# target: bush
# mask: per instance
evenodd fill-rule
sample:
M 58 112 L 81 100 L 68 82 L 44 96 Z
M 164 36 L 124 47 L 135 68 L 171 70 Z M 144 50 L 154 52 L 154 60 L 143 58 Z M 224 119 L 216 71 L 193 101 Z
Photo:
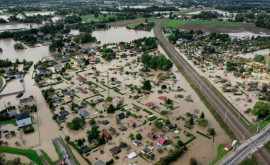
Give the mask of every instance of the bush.
M 119 156 L 115 156 L 115 159 L 118 160 L 119 158 Z
M 136 133 L 136 138 L 137 140 L 141 140 L 142 139 L 142 135 L 138 133 L 137 135 Z
M 23 127 L 23 132 L 26 134 L 33 132 L 34 132 L 34 129 L 32 125 L 28 125 L 30 126 Z

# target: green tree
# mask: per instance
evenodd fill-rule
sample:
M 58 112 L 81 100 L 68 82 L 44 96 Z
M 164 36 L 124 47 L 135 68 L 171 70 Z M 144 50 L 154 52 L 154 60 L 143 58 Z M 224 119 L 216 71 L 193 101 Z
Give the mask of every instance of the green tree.
M 143 86 L 142 89 L 147 90 L 151 90 L 152 86 L 151 85 L 150 80 L 146 80 L 143 82 Z
M 207 130 L 209 134 L 209 135 L 214 136 L 216 135 L 216 133 L 214 128 L 208 128 L 208 130 Z
M 197 163 L 196 158 L 192 157 L 191 159 L 190 157 L 190 165 L 197 165 Z
M 189 125 L 194 125 L 194 120 L 192 115 L 189 120 Z
M 89 125 L 93 126 L 94 124 L 95 126 L 96 122 L 94 119 L 90 119 L 89 121 Z
M 115 109 L 113 105 L 111 103 L 107 110 L 107 113 L 114 113 L 115 111 Z
M 260 119 L 264 118 L 268 116 L 270 112 L 270 105 L 267 103 L 262 102 L 258 101 L 254 106 L 252 112 L 252 113 L 258 117 Z
M 180 148 L 181 147 L 185 145 L 184 144 L 183 141 L 179 140 L 178 139 L 177 144 Z
M 204 118 L 200 118 L 198 121 L 198 124 L 201 126 L 205 127 L 207 125 L 208 121 L 208 120 Z
M 142 138 L 142 136 L 139 132 L 137 135 L 136 133 L 136 138 L 137 140 L 141 140 Z
M 67 134 L 65 137 L 65 140 L 68 144 L 70 142 L 70 138 Z
M 200 116 L 200 118 L 205 118 L 204 112 L 202 112 Z

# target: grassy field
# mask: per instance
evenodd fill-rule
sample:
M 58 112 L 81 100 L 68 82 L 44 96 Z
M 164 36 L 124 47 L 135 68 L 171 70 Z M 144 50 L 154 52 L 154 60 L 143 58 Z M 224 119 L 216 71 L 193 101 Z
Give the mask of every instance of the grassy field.
M 267 142 L 266 146 L 270 151 L 270 141 L 268 141 L 268 144 Z
M 172 26 L 170 27 L 175 28 L 180 25 L 186 22 L 182 20 L 176 20 L 168 19 L 170 20 L 166 20 L 163 25 L 164 26 Z
M 254 158 L 250 159 L 245 159 L 238 164 L 240 165 L 258 165 L 258 164 Z
M 25 156 L 31 160 L 32 161 L 39 165 L 42 165 L 43 164 L 42 161 L 35 151 L 31 149 L 25 150 L 14 148 L 9 147 L 5 146 L 0 146 L 0 151 L 4 153 L 7 153 L 20 155 Z
M 263 121 L 258 124 L 251 124 L 248 126 L 252 131 L 252 132 L 256 132 L 257 130 L 258 125 L 259 125 L 259 131 L 266 127 L 270 122 L 270 117 L 267 118 L 267 119 Z
M 216 159 L 211 163 L 210 164 L 210 165 L 214 165 L 225 156 L 228 152 L 229 151 L 225 151 L 224 148 L 226 145 L 224 144 L 220 144 L 218 148 L 218 151 Z
M 0 125 L 4 125 L 11 124 L 16 125 L 16 123 L 17 125 L 16 120 L 7 120 L 5 121 L 0 121 Z
M 91 20 L 97 20 L 102 21 L 102 20 L 114 17 L 117 17 L 114 15 L 107 15 L 105 18 L 103 15 L 99 15 L 96 19 L 96 17 L 93 16 L 95 15 L 83 15 L 85 16 L 81 16 L 82 20 L 82 21 Z
M 230 22 L 216 21 L 207 21 L 201 20 L 198 20 L 194 21 L 188 21 L 189 24 L 193 24 L 208 25 L 212 25 L 227 26 L 241 26 L 241 24 L 236 22 Z

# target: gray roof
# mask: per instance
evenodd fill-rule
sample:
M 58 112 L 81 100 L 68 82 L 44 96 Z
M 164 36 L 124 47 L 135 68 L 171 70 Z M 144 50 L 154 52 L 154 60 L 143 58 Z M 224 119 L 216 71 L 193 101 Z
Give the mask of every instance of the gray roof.
M 101 160 L 100 160 L 96 162 L 95 165 L 107 165 Z
M 15 117 L 17 121 L 25 119 L 30 118 L 30 116 L 28 112 L 24 112 L 20 114 L 17 114 Z
M 58 60 L 62 63 L 70 61 L 70 58 L 68 57 L 64 57 Z
M 85 110 L 81 110 L 79 111 L 80 115 L 84 116 L 88 116 L 89 114 L 90 113 Z
M 29 97 L 27 98 L 23 98 L 19 100 L 20 104 L 29 102 L 33 101 L 33 97 Z

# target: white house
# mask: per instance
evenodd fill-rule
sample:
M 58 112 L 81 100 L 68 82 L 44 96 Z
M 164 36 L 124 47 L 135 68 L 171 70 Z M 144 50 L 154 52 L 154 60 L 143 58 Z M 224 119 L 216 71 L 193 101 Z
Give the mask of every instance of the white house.
M 15 117 L 17 124 L 18 128 L 24 127 L 32 124 L 32 121 L 30 116 L 28 112 L 24 112 L 20 114 L 17 114 Z

